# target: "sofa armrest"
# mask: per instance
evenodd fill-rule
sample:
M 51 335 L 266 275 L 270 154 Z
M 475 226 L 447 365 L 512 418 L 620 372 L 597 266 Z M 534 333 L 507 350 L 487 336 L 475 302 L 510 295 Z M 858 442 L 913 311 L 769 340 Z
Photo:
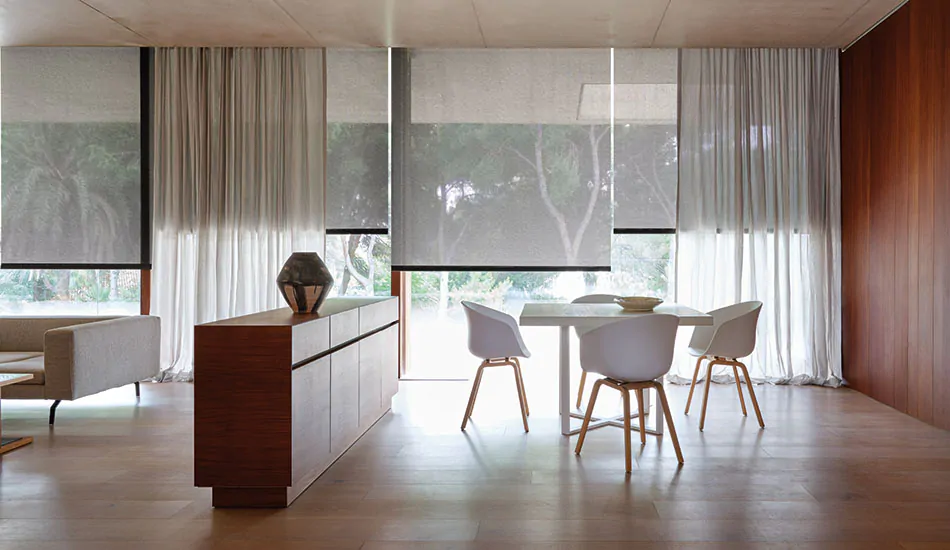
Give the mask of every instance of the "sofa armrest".
M 52 329 L 45 333 L 44 357 L 46 382 L 45 394 L 47 399 L 72 400 L 156 376 L 160 369 L 160 318 L 152 316 L 132 316 Z

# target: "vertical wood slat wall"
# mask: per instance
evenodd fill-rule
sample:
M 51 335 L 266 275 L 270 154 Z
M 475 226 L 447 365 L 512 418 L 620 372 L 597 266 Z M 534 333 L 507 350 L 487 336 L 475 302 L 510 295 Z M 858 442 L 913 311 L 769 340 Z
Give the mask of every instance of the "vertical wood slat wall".
M 854 389 L 926 422 L 950 430 L 950 210 L 950 3 L 945 0 L 913 0 L 841 55 L 843 307 L 843 366 L 845 378 Z

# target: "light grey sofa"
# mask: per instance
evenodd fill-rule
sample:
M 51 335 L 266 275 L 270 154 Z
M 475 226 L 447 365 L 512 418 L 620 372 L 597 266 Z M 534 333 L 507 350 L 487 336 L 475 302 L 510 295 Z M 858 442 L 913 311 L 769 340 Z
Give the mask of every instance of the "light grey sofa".
M 137 396 L 139 392 L 138 382 L 158 375 L 160 368 L 160 318 L 152 316 L 111 317 L 0 317 L 0 373 L 28 373 L 34 375 L 32 380 L 8 386 L 3 389 L 2 399 L 55 399 L 50 411 L 49 424 L 54 424 L 56 408 L 62 400 L 74 400 L 106 390 L 134 383 Z

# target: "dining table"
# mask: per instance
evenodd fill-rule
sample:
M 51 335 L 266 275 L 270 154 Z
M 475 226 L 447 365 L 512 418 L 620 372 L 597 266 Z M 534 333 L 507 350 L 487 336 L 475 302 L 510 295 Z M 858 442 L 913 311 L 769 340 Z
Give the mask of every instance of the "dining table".
M 668 302 L 656 306 L 652 311 L 638 312 L 628 312 L 616 304 L 579 304 L 563 302 L 528 302 L 523 307 L 519 320 L 520 325 L 526 327 L 556 327 L 560 329 L 558 377 L 559 375 L 559 406 L 561 433 L 565 435 L 576 435 L 581 429 L 571 429 L 571 418 L 584 419 L 584 411 L 575 412 L 571 410 L 570 380 L 570 353 L 571 327 L 597 326 L 633 317 L 657 314 L 668 314 L 678 317 L 680 326 L 713 326 L 713 316 L 682 305 Z M 609 425 L 622 426 L 618 418 L 598 418 L 592 420 L 591 428 Z M 658 412 L 655 428 L 648 431 L 655 434 L 663 434 L 662 411 Z M 657 407 L 663 406 L 658 402 Z

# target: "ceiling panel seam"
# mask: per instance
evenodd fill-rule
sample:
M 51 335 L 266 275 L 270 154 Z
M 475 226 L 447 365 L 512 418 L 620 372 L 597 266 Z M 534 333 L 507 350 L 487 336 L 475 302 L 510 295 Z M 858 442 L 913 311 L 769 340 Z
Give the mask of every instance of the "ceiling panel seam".
M 476 5 L 474 0 L 469 0 L 474 13 L 477 26 L 478 30 L 480 34 L 483 45 L 486 49 L 488 46 L 484 33 Z
M 104 17 L 110 21 L 120 26 L 144 40 L 146 45 L 154 45 L 153 41 L 144 35 L 120 22 L 109 15 L 83 0 L 76 0 L 82 5 L 94 11 L 98 14 Z
M 272 3 L 280 10 L 301 30 L 310 38 L 314 47 L 321 47 L 315 36 L 305 27 L 299 22 L 297 20 L 278 0 L 272 0 Z
M 822 39 L 823 44 L 832 44 L 832 41 L 839 31 L 844 27 L 862 11 L 867 7 L 871 0 L 865 0 L 865 1 L 828 34 Z M 835 46 L 842 46 L 838 42 Z
M 662 27 L 664 20 L 672 2 L 672 0 L 668 0 L 667 5 L 662 15 L 655 31 L 650 45 L 651 47 L 655 46 L 656 40 L 661 27 Z

